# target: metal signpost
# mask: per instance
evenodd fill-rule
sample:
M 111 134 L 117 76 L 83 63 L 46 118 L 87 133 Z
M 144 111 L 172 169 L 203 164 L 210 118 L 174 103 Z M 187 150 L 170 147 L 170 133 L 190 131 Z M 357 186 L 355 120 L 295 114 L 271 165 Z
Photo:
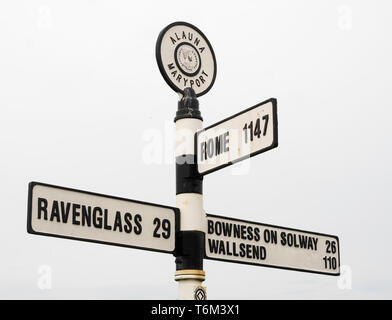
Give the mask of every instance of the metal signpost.
M 178 108 L 175 116 L 176 136 L 176 207 L 171 207 L 34 182 L 29 183 L 27 229 L 29 233 L 128 247 L 174 254 L 176 266 L 175 279 L 179 284 L 179 299 L 203 300 L 207 298 L 206 289 L 202 284 L 205 279 L 203 259 L 208 259 L 333 275 L 340 275 L 339 237 L 324 234 L 206 214 L 203 208 L 203 176 L 232 164 L 272 149 L 278 146 L 277 100 L 272 98 L 208 127 L 204 128 L 197 98 L 210 91 L 216 77 L 216 60 L 212 46 L 204 34 L 197 27 L 185 22 L 177 22 L 169 25 L 159 35 L 156 46 L 156 57 L 159 69 L 168 85 L 179 94 Z

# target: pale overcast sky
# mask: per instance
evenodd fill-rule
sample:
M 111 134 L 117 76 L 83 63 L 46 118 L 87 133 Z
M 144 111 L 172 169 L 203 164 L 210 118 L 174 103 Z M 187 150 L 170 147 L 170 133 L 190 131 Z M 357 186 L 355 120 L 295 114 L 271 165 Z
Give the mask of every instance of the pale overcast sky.
M 392 298 L 391 254 L 392 196 L 392 83 L 391 1 L 279 1 L 93 1 L 0 1 L 0 20 L 0 299 L 104 298 L 109 299 L 177 299 L 177 284 L 174 280 L 174 257 L 167 254 L 32 235 L 26 232 L 27 191 L 28 181 L 36 181 L 174 206 L 175 202 L 175 179 L 170 147 L 173 137 L 171 133 L 178 97 L 162 79 L 155 60 L 155 45 L 158 34 L 168 24 L 175 21 L 187 21 L 199 27 L 209 39 L 215 51 L 218 68 L 216 81 L 211 91 L 199 99 L 205 127 L 273 96 L 278 100 L 279 147 L 250 159 L 247 174 L 241 174 L 241 168 L 226 168 L 204 177 L 204 207 L 208 213 L 331 234 L 339 235 L 343 278 L 214 261 L 205 260 L 207 294 L 210 299 Z M 143 152 L 149 143 L 149 131 L 159 134 L 163 144 L 160 163 L 146 163 Z M 40 274 L 50 269 L 51 288 L 40 288 Z

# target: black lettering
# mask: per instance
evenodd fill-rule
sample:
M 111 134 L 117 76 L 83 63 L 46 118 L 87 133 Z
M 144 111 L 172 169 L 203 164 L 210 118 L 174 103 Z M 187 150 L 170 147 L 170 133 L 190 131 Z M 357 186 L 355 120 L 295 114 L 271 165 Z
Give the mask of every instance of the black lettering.
M 221 136 L 222 138 L 221 134 L 220 136 L 215 137 L 215 154 L 216 156 L 220 154 L 221 152 L 221 141 L 222 143 Z
M 299 242 L 300 248 L 305 248 L 307 247 L 308 237 L 303 235 L 299 235 Z
M 312 239 L 314 238 L 310 237 L 308 239 L 307 245 L 307 249 L 309 249 L 313 250 L 313 244 Z
M 209 158 L 213 157 L 214 151 L 214 144 L 213 139 L 209 139 L 207 145 L 207 150 L 208 156 Z
M 235 223 L 233 230 L 233 236 L 236 238 L 240 238 L 240 225 L 236 224 Z
M 214 224 L 212 220 L 208 220 L 207 224 L 208 226 L 208 234 L 213 234 L 214 232 Z
M 102 215 L 103 213 L 101 208 L 99 207 L 95 207 L 93 210 L 93 223 L 94 227 L 101 229 L 102 227 Z M 96 215 L 98 214 L 99 216 Z
M 263 234 L 264 238 L 264 242 L 269 243 L 277 244 L 277 231 L 273 230 L 265 229 Z M 285 235 L 284 236 L 284 241 L 286 241 Z M 286 234 L 284 232 L 282 233 Z M 282 245 L 284 245 L 283 243 Z
M 254 239 L 256 242 L 260 241 L 260 229 L 257 227 L 255 227 L 254 230 Z
M 212 254 L 213 253 L 217 254 L 218 252 L 218 240 L 210 239 L 208 239 L 209 246 L 209 250 Z
M 89 228 L 91 225 L 91 206 L 88 206 L 82 205 L 82 224 L 83 226 L 87 225 Z
M 207 153 L 206 146 L 206 142 L 202 142 L 201 145 L 201 161 L 203 161 L 207 159 Z
M 246 257 L 250 259 L 254 258 L 253 257 L 252 252 L 252 248 L 250 244 L 246 244 Z
M 318 238 L 313 238 L 314 246 L 314 250 L 317 251 L 317 248 Z
M 293 235 L 290 233 L 288 233 L 287 236 L 287 242 L 289 247 L 292 247 L 293 245 Z
M 231 256 L 233 255 L 231 251 L 230 250 L 230 242 L 228 241 L 226 241 L 226 255 Z M 235 245 L 233 242 L 233 246 Z
M 104 229 L 107 230 L 112 230 L 112 228 L 109 224 L 108 226 L 108 209 L 104 209 Z
M 68 202 L 67 202 L 65 207 L 65 204 L 62 200 L 61 202 L 61 211 L 62 221 L 63 223 L 67 223 L 69 215 L 71 204 Z
M 260 247 L 258 246 L 252 245 L 252 250 L 253 254 L 252 258 L 255 259 L 260 259 Z
M 240 257 L 245 257 L 245 245 L 244 243 L 240 243 L 239 248 L 240 246 Z
M 260 246 L 260 258 L 261 260 L 265 260 L 266 258 L 266 254 L 267 256 L 266 252 L 266 248 L 262 246 Z
M 73 203 L 75 204 L 72 204 L 72 224 L 76 225 L 80 225 L 80 221 L 77 220 L 77 219 L 80 215 L 80 211 L 78 211 L 80 208 L 80 206 L 81 205 Z
M 44 220 L 47 220 L 47 211 L 48 201 L 44 198 L 38 198 L 38 219 L 41 219 L 41 216 L 43 212 Z
M 239 255 L 237 251 L 237 247 L 236 243 L 233 242 L 233 256 L 234 256 L 238 257 Z
M 246 227 L 245 225 L 241 225 L 241 239 L 246 240 Z
M 52 205 L 50 221 L 53 221 L 55 217 L 58 223 L 59 221 L 60 223 L 60 215 L 59 210 L 58 201 L 54 200 Z
M 284 246 L 286 245 L 286 234 L 285 232 L 281 232 L 280 236 L 281 234 L 281 245 Z
M 232 230 L 233 226 L 232 223 L 223 223 L 222 227 L 223 231 L 223 235 L 227 237 L 231 237 Z
M 263 233 L 264 238 L 264 242 L 267 243 L 269 243 L 271 239 L 271 235 L 269 230 L 267 229 L 265 229 Z
M 277 239 L 277 231 L 273 230 L 271 230 L 271 243 L 276 244 L 277 244 L 278 240 Z
M 165 239 L 169 239 L 170 237 L 171 232 L 170 221 L 167 219 L 163 219 L 162 222 L 162 228 L 163 232 L 162 233 L 162 237 Z
M 294 247 L 298 248 L 299 246 L 297 242 L 297 236 L 295 235 L 293 235 L 294 245 Z
M 215 234 L 219 236 L 220 234 L 221 236 L 222 230 L 222 226 L 220 222 L 219 221 L 215 223 Z
M 116 231 L 116 229 L 119 229 L 119 232 L 123 232 L 121 231 L 123 230 L 122 225 L 121 212 L 120 211 L 116 211 L 115 221 L 114 222 L 113 231 Z
M 221 254 L 226 255 L 224 243 L 225 242 L 221 241 L 219 243 L 219 254 Z
M 225 132 L 227 133 L 224 133 L 223 140 L 223 150 L 224 152 L 228 152 L 229 150 L 229 132 Z
M 155 219 L 154 217 L 153 223 L 155 226 L 153 234 L 153 237 L 160 238 L 161 236 L 158 232 L 160 227 L 160 223 L 161 225 L 160 219 L 156 217 Z
M 141 234 L 142 230 L 142 226 L 141 224 L 142 220 L 142 216 L 140 214 L 136 214 L 134 218 L 135 225 L 134 229 L 134 233 L 137 235 Z
M 194 43 L 197 47 L 198 46 L 200 42 L 200 38 L 199 40 L 196 36 Z
M 253 228 L 250 226 L 248 226 L 247 229 L 247 234 L 248 232 L 247 238 L 249 241 L 253 240 L 254 236 L 253 235 Z
M 124 214 L 124 220 L 125 224 L 124 227 L 124 231 L 127 233 L 131 233 L 132 231 L 132 215 L 128 212 Z

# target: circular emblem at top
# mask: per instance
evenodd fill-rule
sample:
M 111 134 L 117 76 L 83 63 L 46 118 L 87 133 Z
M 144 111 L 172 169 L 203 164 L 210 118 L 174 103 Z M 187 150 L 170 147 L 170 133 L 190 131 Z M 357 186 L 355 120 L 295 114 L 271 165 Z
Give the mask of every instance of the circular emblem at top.
M 185 22 L 175 22 L 163 29 L 159 35 L 156 46 L 156 57 L 159 69 L 165 80 L 173 90 L 183 94 L 185 88 L 191 87 L 195 92 L 196 96 L 200 96 L 208 92 L 214 83 L 216 76 L 216 61 L 214 52 L 210 43 L 206 37 L 197 27 Z

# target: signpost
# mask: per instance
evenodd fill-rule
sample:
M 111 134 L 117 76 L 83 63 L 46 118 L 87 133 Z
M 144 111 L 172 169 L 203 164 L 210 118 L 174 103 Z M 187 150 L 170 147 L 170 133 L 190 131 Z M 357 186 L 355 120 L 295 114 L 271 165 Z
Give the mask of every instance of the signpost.
M 207 215 L 207 229 L 205 246 L 206 254 L 206 258 L 216 260 L 263 266 L 332 275 L 339 275 L 340 271 L 339 246 L 339 239 L 335 236 L 289 228 L 270 225 L 231 218 L 212 215 Z
M 277 99 L 271 98 L 206 128 L 202 128 L 203 121 L 199 108 L 198 98 L 210 90 L 216 78 L 216 60 L 212 46 L 204 34 L 197 27 L 185 22 L 175 22 L 163 29 L 158 38 L 156 46 L 156 58 L 160 72 L 167 83 L 180 97 L 175 118 L 176 132 L 176 208 L 35 182 L 29 183 L 27 233 L 114 245 L 173 254 L 176 258 L 175 280 L 179 282 L 179 299 L 206 299 L 206 288 L 201 284 L 205 279 L 203 258 L 232 262 L 333 275 L 340 275 L 339 239 L 335 236 L 205 214 L 203 207 L 203 179 L 205 175 L 237 162 L 278 147 Z
M 268 100 L 250 108 L 197 132 L 196 137 L 198 172 L 204 175 L 234 163 L 256 155 L 278 146 L 277 121 L 277 100 L 272 98 Z
M 175 248 L 175 235 L 178 228 L 179 210 L 175 208 L 89 192 L 56 186 L 31 181 L 29 185 L 28 212 L 28 224 L 27 229 L 29 233 L 41 235 L 65 238 L 114 245 L 162 252 L 173 253 Z

